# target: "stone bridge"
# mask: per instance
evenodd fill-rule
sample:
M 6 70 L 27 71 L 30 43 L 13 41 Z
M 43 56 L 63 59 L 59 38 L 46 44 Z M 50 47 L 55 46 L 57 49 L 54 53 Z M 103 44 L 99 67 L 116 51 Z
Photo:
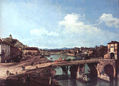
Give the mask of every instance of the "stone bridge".
M 75 78 L 78 78 L 79 74 L 83 69 L 84 71 L 84 64 L 87 64 L 90 69 L 90 73 L 92 77 L 98 77 L 107 81 L 109 81 L 111 77 L 112 78 L 116 78 L 117 72 L 116 64 L 116 60 L 112 59 L 87 59 L 89 60 L 84 60 L 68 61 L 52 62 L 41 64 L 36 65 L 32 66 L 26 67 L 27 70 L 38 68 L 52 67 L 56 68 L 54 67 L 61 67 L 63 72 L 64 72 L 66 75 L 69 69 L 68 68 L 70 67 L 71 76 Z
M 66 61 L 62 62 L 58 62 L 57 64 L 53 64 L 52 66 L 60 66 L 61 68 L 65 68 L 63 69 L 62 70 L 67 73 L 66 70 L 67 68 L 62 67 L 64 66 L 68 67 L 67 66 L 73 67 L 72 70 L 70 69 L 71 74 L 77 78 L 78 78 L 79 75 L 78 75 L 82 69 L 83 71 L 84 69 L 84 64 L 87 64 L 90 70 L 91 77 L 93 78 L 94 77 L 98 77 L 104 80 L 109 81 L 110 81 L 110 79 L 116 78 L 117 72 L 116 60 L 112 59 L 91 59 L 87 60 L 82 60 L 74 61 L 64 62 Z

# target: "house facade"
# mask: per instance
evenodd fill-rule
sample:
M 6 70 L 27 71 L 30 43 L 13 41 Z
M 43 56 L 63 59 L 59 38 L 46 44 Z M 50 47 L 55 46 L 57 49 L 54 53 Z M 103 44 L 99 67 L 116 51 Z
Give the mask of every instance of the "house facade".
M 0 39 L 0 63 L 2 62 L 6 62 L 5 61 L 6 58 L 10 58 L 10 45 L 4 42 Z
M 118 60 L 119 56 L 119 42 L 115 41 L 110 41 L 112 42 L 108 43 L 108 49 L 107 54 L 103 57 L 106 59 L 113 59 Z
M 0 39 L 0 63 L 9 62 L 17 62 L 22 58 L 22 54 L 21 50 L 20 50 L 17 48 L 12 46 L 5 42 Z
M 108 52 L 110 59 L 114 59 L 117 60 L 119 55 L 119 42 L 115 41 L 111 41 L 113 42 L 108 43 Z

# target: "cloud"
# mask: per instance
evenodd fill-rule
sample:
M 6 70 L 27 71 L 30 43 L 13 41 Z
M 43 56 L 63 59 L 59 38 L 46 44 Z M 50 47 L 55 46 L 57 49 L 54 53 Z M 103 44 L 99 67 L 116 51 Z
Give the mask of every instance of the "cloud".
M 31 35 L 40 36 L 44 35 L 51 36 L 58 36 L 58 33 L 54 32 L 48 31 L 44 28 L 39 28 L 41 29 L 31 29 L 30 32 Z
M 106 41 L 106 43 L 112 40 L 114 40 L 118 38 L 119 36 L 119 34 L 118 33 L 110 32 L 109 30 L 101 29 L 100 27 L 93 24 L 86 24 L 86 21 L 88 20 L 82 21 L 80 14 L 67 14 L 62 21 L 59 22 L 59 25 L 64 27 L 64 33 L 66 34 L 70 34 L 67 39 L 68 43 L 72 43 L 69 45 L 81 45 L 88 46 L 100 44 L 104 44 Z M 83 43 L 81 42 L 84 41 Z
M 103 13 L 100 17 L 99 19 L 101 23 L 104 22 L 108 27 L 112 27 L 119 28 L 119 18 L 116 18 L 111 15 L 113 14 L 109 14 Z
M 67 14 L 64 18 L 64 20 L 60 21 L 59 24 L 60 25 L 65 27 L 66 29 L 66 31 L 76 33 L 86 32 L 90 33 L 94 32 L 98 32 L 101 30 L 96 27 L 92 25 L 88 24 L 86 24 L 82 21 L 81 20 L 81 15 L 79 14 Z

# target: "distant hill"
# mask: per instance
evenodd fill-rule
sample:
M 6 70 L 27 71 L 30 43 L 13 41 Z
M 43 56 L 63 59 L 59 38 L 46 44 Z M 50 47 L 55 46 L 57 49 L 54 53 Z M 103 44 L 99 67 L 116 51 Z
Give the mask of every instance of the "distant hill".
M 9 38 L 5 38 L 2 40 L 12 46 L 19 48 L 23 48 L 22 49 L 26 47 L 28 47 L 19 41 L 19 40 L 8 37 Z
M 72 49 L 74 48 L 57 48 L 51 49 L 45 48 L 45 50 L 63 50 Z

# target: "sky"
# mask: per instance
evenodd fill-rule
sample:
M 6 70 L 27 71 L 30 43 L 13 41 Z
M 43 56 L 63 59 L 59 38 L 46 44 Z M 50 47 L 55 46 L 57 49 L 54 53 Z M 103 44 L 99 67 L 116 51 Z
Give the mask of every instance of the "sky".
M 66 48 L 79 47 L 93 47 L 97 45 L 107 45 L 108 42 L 113 41 L 119 41 L 119 0 L 0 0 L 0 36 L 1 38 L 8 37 L 11 33 L 14 39 L 15 38 L 19 40 L 24 44 L 29 46 L 33 46 L 41 48 L 61 48 L 68 47 Z

